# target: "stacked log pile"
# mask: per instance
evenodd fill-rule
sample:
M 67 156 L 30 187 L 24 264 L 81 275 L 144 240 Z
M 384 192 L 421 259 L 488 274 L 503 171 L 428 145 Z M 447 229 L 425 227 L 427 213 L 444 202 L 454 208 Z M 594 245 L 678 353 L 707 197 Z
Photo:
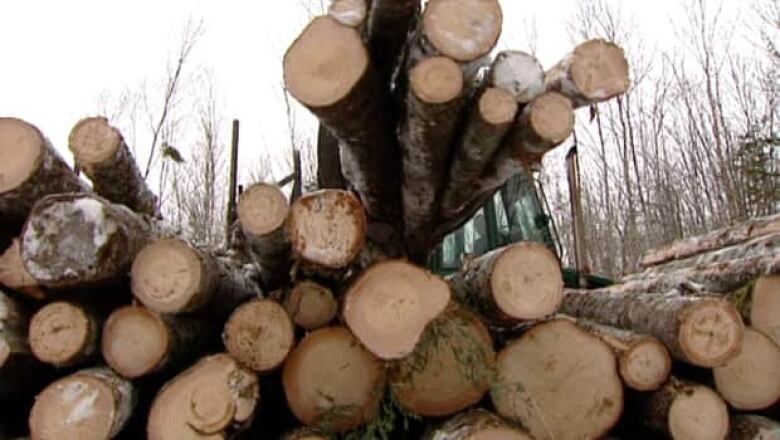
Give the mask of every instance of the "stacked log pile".
M 764 439 L 779 426 L 764 414 L 732 416 L 733 411 L 769 411 L 780 397 L 779 294 L 776 218 L 757 222 L 751 227 L 660 252 L 646 273 L 601 290 L 566 290 L 557 256 L 539 243 L 517 243 L 472 259 L 445 280 L 422 266 L 433 246 L 470 217 L 512 175 L 529 170 L 572 133 L 575 109 L 616 97 L 629 88 L 628 68 L 621 48 L 601 40 L 585 42 L 546 72 L 532 55 L 510 50 L 491 56 L 503 24 L 498 0 L 414 0 L 335 0 L 326 16 L 315 18 L 292 44 L 284 60 L 284 81 L 289 92 L 318 117 L 323 188 L 290 202 L 279 187 L 264 183 L 253 184 L 241 195 L 230 241 L 218 249 L 198 245 L 164 224 L 157 200 L 144 181 L 120 132 L 99 116 L 77 122 L 68 144 L 91 186 L 71 171 L 37 128 L 20 119 L 0 118 L 0 234 L 10 238 L 0 260 L 0 438 L 29 435 L 32 439 L 103 440 L 112 438 L 187 439 L 244 438 L 327 439 L 554 439 L 639 438 L 649 432 L 678 439 Z

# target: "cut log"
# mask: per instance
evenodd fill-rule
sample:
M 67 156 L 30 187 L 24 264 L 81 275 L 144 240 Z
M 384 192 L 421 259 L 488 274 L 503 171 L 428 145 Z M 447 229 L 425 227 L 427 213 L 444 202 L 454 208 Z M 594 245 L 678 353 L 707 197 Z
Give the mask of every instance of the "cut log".
M 368 18 L 369 12 L 366 0 L 333 0 L 329 6 L 328 13 L 331 18 L 343 25 L 354 28 L 361 32 L 365 26 Z
M 774 420 L 764 417 L 756 415 L 737 415 L 732 417 L 731 422 L 731 430 L 727 440 L 780 440 L 780 423 Z
M 48 304 L 36 312 L 31 319 L 29 329 L 29 342 L 32 352 L 39 361 L 58 367 L 74 366 L 82 363 L 92 358 L 97 352 L 100 329 L 99 321 L 92 312 L 74 303 L 60 301 Z
M 429 248 L 434 244 L 429 241 L 435 222 L 437 202 L 444 185 L 451 144 L 457 132 L 456 125 L 460 123 L 465 104 L 463 75 L 457 63 L 446 57 L 432 57 L 419 62 L 410 72 L 410 88 L 407 100 L 407 118 L 400 134 L 403 156 L 403 181 L 402 192 L 406 246 L 408 254 L 417 262 L 424 262 Z
M 286 197 L 277 186 L 263 183 L 258 183 L 247 188 L 240 196 L 237 209 L 238 219 L 250 254 L 261 267 L 261 274 L 265 286 L 274 286 L 283 280 L 287 279 L 291 266 L 290 245 L 285 223 L 290 211 L 290 207 Z
M 51 439 L 74 440 L 108 440 L 118 435 L 130 417 L 136 402 L 136 391 L 130 382 L 118 376 L 107 367 L 83 370 L 52 383 L 38 395 L 29 417 L 29 423 L 31 438 L 43 440 Z
M 87 187 L 82 183 L 38 129 L 34 126 L 20 119 L 1 117 L 0 122 L 0 220 L 1 226 L 15 229 L 24 222 L 36 201 L 49 194 L 86 191 Z
M 44 300 L 48 295 L 45 289 L 41 287 L 29 273 L 24 266 L 21 256 L 21 252 L 19 240 L 15 238 L 10 245 L 0 257 L 0 284 L 14 291 L 36 300 Z
M 158 232 L 155 226 L 125 206 L 110 203 L 96 196 L 85 194 L 58 194 L 44 197 L 34 207 L 21 235 L 21 255 L 26 269 L 39 284 L 47 288 L 58 289 L 82 289 L 106 286 L 124 279 L 130 268 L 135 256 L 150 237 Z
M 502 89 L 511 95 L 518 104 L 527 104 L 544 92 L 544 71 L 540 62 L 533 56 L 521 51 L 510 50 L 499 52 L 496 56 L 487 75 L 487 84 L 493 87 Z
M 269 372 L 279 367 L 287 357 L 295 342 L 294 328 L 290 317 L 282 306 L 271 300 L 254 300 L 240 306 L 233 312 L 225 325 L 223 336 L 224 344 L 229 354 L 233 356 L 238 362 L 256 372 Z
M 450 299 L 450 288 L 443 280 L 423 269 L 403 261 L 394 260 L 379 263 L 364 271 L 348 290 L 344 300 L 343 313 L 346 323 L 352 331 L 369 350 L 381 359 L 400 359 L 412 353 L 428 324 L 444 310 Z
M 753 284 L 749 300 L 751 305 L 750 310 L 749 322 L 752 327 L 768 336 L 780 347 L 780 275 L 761 277 Z
M 102 355 L 110 367 L 123 377 L 135 379 L 154 373 L 194 358 L 199 352 L 208 336 L 211 326 L 201 318 L 162 316 L 143 307 L 135 306 L 127 306 L 115 310 L 108 318 L 103 326 L 102 341 Z
M 312 111 L 341 143 L 341 160 L 344 174 L 359 194 L 369 214 L 377 219 L 394 225 L 400 218 L 400 162 L 393 124 L 389 94 L 371 65 L 368 53 L 357 30 L 342 25 L 328 17 L 318 17 L 311 22 L 288 50 L 284 58 L 284 79 L 286 88 L 295 98 Z
M 367 220 L 362 205 L 351 193 L 339 190 L 323 190 L 306 194 L 293 204 L 289 216 L 288 225 L 293 254 L 296 259 L 304 265 L 313 269 L 336 270 L 344 269 L 355 260 L 364 246 L 367 228 Z
M 330 323 L 336 316 L 338 312 L 338 303 L 335 298 L 331 289 L 320 284 L 312 281 L 305 280 L 297 283 L 287 294 L 285 299 L 284 306 L 295 324 L 307 330 L 314 330 Z
M 388 88 L 394 73 L 399 64 L 405 42 L 418 14 L 420 7 L 421 0 L 373 0 L 368 28 L 368 44 L 372 59 L 382 79 L 382 83 Z
M 544 154 L 561 144 L 572 134 L 574 125 L 574 113 L 571 101 L 561 94 L 554 92 L 548 92 L 541 95 L 524 108 L 517 121 L 513 127 L 507 140 L 511 156 L 523 162 L 532 163 L 539 161 Z
M 729 431 L 729 416 L 727 408 L 722 399 L 710 388 L 672 378 L 666 385 L 650 396 L 644 416 L 644 423 L 648 428 L 664 434 L 676 440 L 720 440 L 725 439 Z
M 463 210 L 464 206 L 473 196 L 474 189 L 485 168 L 496 152 L 515 118 L 517 111 L 517 104 L 509 93 L 499 88 L 489 88 L 484 91 L 472 112 L 464 133 L 456 147 L 455 154 L 450 170 L 447 185 L 442 196 L 441 209 L 441 215 L 445 218 L 451 218 Z
M 657 389 L 665 383 L 670 375 L 672 364 L 668 350 L 663 343 L 654 337 L 635 333 L 630 331 L 602 325 L 583 319 L 578 319 L 574 322 L 581 328 L 601 338 L 613 351 L 618 358 L 619 372 L 626 386 L 638 391 L 652 391 Z
M 347 329 L 338 327 L 329 327 L 314 331 L 305 338 L 292 353 L 285 364 L 283 372 L 283 385 L 289 407 L 302 423 L 320 428 L 328 432 L 339 433 L 355 428 L 371 421 L 377 416 L 385 385 L 385 370 L 382 362 L 365 349 Z
M 740 410 L 759 410 L 769 408 L 780 400 L 780 347 L 770 339 L 759 332 L 749 327 L 745 329 L 740 353 L 730 360 L 723 366 L 714 368 L 713 372 L 716 386 L 721 396 L 733 407 Z
M 262 292 L 256 282 L 257 274 L 252 265 L 245 265 L 230 259 L 218 257 L 210 253 L 202 251 L 179 239 L 162 239 L 149 244 L 142 249 L 132 264 L 131 283 L 133 294 L 145 307 L 160 313 L 179 313 L 199 311 L 207 311 L 215 315 L 224 316 L 247 299 L 260 296 Z
M 623 387 L 617 370 L 615 357 L 610 348 L 598 338 L 582 330 L 567 320 L 553 320 L 534 327 L 519 339 L 511 343 L 498 355 L 497 364 L 498 377 L 491 391 L 492 399 L 498 414 L 520 423 L 529 430 L 533 437 L 540 440 L 598 438 L 607 433 L 618 420 L 623 409 Z
M 542 318 L 556 312 L 563 297 L 563 280 L 559 262 L 553 253 L 542 244 L 530 242 L 524 242 L 495 250 L 466 263 L 459 272 L 453 275 L 449 280 L 454 295 L 463 303 L 478 311 L 490 324 L 495 326 L 512 325 L 522 321 L 528 321 Z
M 226 354 L 217 354 L 202 359 L 194 365 L 168 382 L 156 396 L 150 410 L 147 426 L 147 436 L 148 440 L 229 438 L 250 425 L 260 398 L 259 384 L 255 373 L 241 367 L 236 361 Z
M 490 334 L 478 317 L 466 309 L 453 305 L 429 325 L 413 353 L 392 366 L 389 376 L 390 388 L 393 393 L 395 401 L 406 411 L 424 417 L 438 417 L 452 415 L 478 403 L 489 389 L 491 380 L 495 377 L 495 355 Z
M 157 199 L 147 185 L 133 157 L 120 132 L 109 124 L 105 117 L 91 117 L 80 120 L 71 131 L 69 138 L 69 147 L 79 168 L 91 179 L 95 192 L 113 203 L 124 204 L 134 211 L 151 216 L 160 216 Z
M 432 431 L 423 438 L 426 440 L 532 440 L 530 436 L 520 429 L 505 421 L 494 414 L 482 409 L 477 409 L 457 415 L 445 422 L 438 428 Z
M 608 100 L 627 92 L 631 84 L 629 76 L 629 66 L 622 48 L 605 40 L 595 39 L 581 44 L 572 52 L 547 72 L 545 79 L 546 89 L 559 92 L 569 97 L 577 108 Z
M 780 213 L 771 216 L 752 219 L 742 223 L 705 234 L 678 240 L 664 247 L 648 251 L 643 258 L 641 265 L 645 267 L 654 266 L 671 260 L 687 258 L 692 256 L 745 242 L 753 238 L 780 232 Z

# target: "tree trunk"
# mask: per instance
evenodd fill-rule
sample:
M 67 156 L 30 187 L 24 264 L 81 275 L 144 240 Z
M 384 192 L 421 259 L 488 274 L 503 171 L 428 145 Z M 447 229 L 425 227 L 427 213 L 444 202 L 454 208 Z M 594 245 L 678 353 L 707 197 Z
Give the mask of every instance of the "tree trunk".
M 561 94 L 553 92 L 548 92 L 541 95 L 524 108 L 515 124 L 511 129 L 506 141 L 506 147 L 510 153 L 509 157 L 517 159 L 524 163 L 533 163 L 540 162 L 543 155 L 564 142 L 573 133 L 574 121 L 574 113 L 571 101 Z M 497 171 L 501 166 L 495 166 Z
M 286 294 L 284 306 L 295 324 L 306 330 L 314 330 L 330 323 L 336 316 L 338 312 L 338 303 L 331 289 L 327 287 L 312 281 L 305 280 L 295 284 L 293 288 Z
M 420 0 L 373 0 L 368 28 L 368 45 L 372 60 L 376 67 L 385 88 L 389 90 L 391 81 L 399 64 L 404 45 L 412 28 L 420 8 Z
M 369 59 L 369 55 L 357 30 L 341 25 L 329 17 L 318 17 L 312 21 L 288 50 L 284 58 L 284 77 L 286 87 L 295 98 L 312 111 L 341 143 L 341 161 L 345 176 L 357 191 L 371 216 L 392 225 L 400 221 L 400 173 L 399 150 L 395 139 L 389 92 L 381 83 Z
M 136 392 L 132 383 L 118 376 L 107 367 L 82 370 L 53 383 L 38 395 L 29 417 L 30 432 L 33 439 L 93 440 L 105 440 L 116 437 L 128 422 L 136 402 Z
M 494 414 L 482 409 L 475 409 L 458 415 L 446 421 L 439 427 L 429 432 L 423 439 L 428 440 L 489 440 L 493 439 L 510 440 L 531 440 L 530 436 L 520 429 L 510 424 Z
M 317 153 L 317 176 L 319 189 L 347 189 L 342 172 L 339 148 L 339 142 L 328 130 L 324 125 L 320 124 L 318 130 Z
M 244 366 L 258 373 L 264 373 L 277 369 L 287 357 L 295 342 L 294 327 L 289 315 L 283 307 L 274 301 L 270 300 L 257 299 L 244 304 L 235 309 L 225 325 L 223 335 L 224 344 L 228 353 Z
M 608 288 L 592 290 L 566 290 L 560 312 L 573 316 L 592 320 L 601 324 L 613 326 L 656 337 L 666 345 L 673 357 L 681 361 L 704 367 L 722 366 L 740 351 L 744 326 L 737 310 L 725 300 L 682 295 L 677 290 L 664 294 L 629 294 Z
M 737 415 L 731 418 L 731 430 L 727 440 L 776 440 L 780 439 L 780 423 L 774 420 L 764 417 L 756 415 Z
M 108 365 L 120 375 L 129 379 L 137 379 L 182 363 L 195 358 L 205 346 L 213 326 L 201 318 L 182 316 L 162 316 L 141 306 L 125 306 L 114 311 L 104 323 L 102 337 L 102 354 Z
M 260 391 L 257 376 L 252 371 L 242 368 L 236 361 L 226 354 L 216 354 L 202 359 L 194 365 L 169 381 L 157 394 L 150 410 L 147 426 L 147 436 L 148 440 L 229 438 L 250 425 L 256 408 L 260 400 Z
M 494 155 L 514 120 L 518 107 L 512 95 L 500 88 L 489 88 L 484 91 L 479 100 L 477 106 L 473 109 L 463 135 L 455 150 L 455 156 L 449 172 L 449 178 L 442 197 L 441 208 L 441 215 L 445 218 L 452 218 L 463 209 L 465 205 L 473 195 L 474 189 L 485 168 Z
M 404 261 L 394 260 L 379 263 L 364 271 L 346 292 L 343 309 L 344 319 L 351 330 L 372 353 L 384 360 L 404 358 L 413 352 L 427 326 L 444 310 L 450 299 L 450 289 L 446 282 L 425 270 Z
M 495 373 L 495 354 L 490 333 L 478 317 L 464 308 L 452 304 L 448 309 L 429 325 L 413 353 L 392 366 L 389 377 L 390 387 L 396 401 L 404 410 L 422 417 L 439 417 L 452 415 L 478 403 L 488 390 Z
M 243 264 L 232 259 L 219 257 L 211 253 L 200 250 L 179 239 L 162 239 L 149 244 L 141 250 L 133 263 L 131 273 L 131 283 L 134 296 L 146 307 L 159 313 L 178 313 L 204 311 L 215 316 L 225 316 L 237 306 L 250 298 L 261 296 L 262 292 L 257 283 L 258 275 L 251 264 Z
M 498 52 L 487 76 L 487 82 L 490 86 L 504 90 L 512 96 L 518 104 L 527 104 L 544 92 L 544 71 L 540 62 L 533 56 L 524 52 L 512 50 Z
M 100 322 L 94 313 L 74 303 L 66 302 L 54 302 L 48 304 L 36 312 L 31 319 L 29 329 L 29 343 L 34 356 L 42 362 L 57 367 L 75 366 L 91 359 L 98 352 L 98 340 L 100 333 Z
M 498 356 L 497 363 L 498 377 L 491 390 L 493 403 L 499 415 L 521 423 L 537 440 L 596 439 L 606 434 L 619 419 L 623 406 L 623 388 L 616 366 L 615 356 L 608 346 L 598 338 L 580 329 L 568 320 L 553 320 L 534 327 L 519 339 L 509 344 Z
M 0 168 L 0 218 L 0 226 L 18 232 L 18 227 L 24 222 L 35 203 L 46 195 L 67 192 L 83 192 L 87 189 L 39 130 L 34 126 L 22 120 L 14 118 L 0 118 L 0 154 L 3 158 Z
M 333 19 L 342 25 L 354 28 L 362 34 L 367 22 L 369 12 L 366 0 L 333 0 L 330 5 L 328 11 L 328 15 Z
M 563 298 L 563 281 L 560 269 L 560 263 L 551 251 L 539 243 L 524 242 L 496 250 L 465 263 L 459 272 L 453 275 L 449 280 L 456 298 L 476 310 L 492 325 L 499 326 L 512 325 L 522 321 L 528 321 L 542 318 L 556 312 Z
M 139 170 L 133 157 L 120 132 L 109 124 L 105 117 L 91 117 L 80 120 L 73 128 L 69 137 L 69 147 L 79 167 L 92 180 L 94 192 L 114 203 L 123 204 L 138 213 L 156 217 L 160 216 L 157 198 L 149 188 Z
M 16 292 L 38 301 L 46 299 L 49 296 L 45 289 L 40 286 L 25 268 L 22 260 L 19 239 L 14 238 L 10 245 L 0 257 L 0 284 Z
M 628 91 L 630 86 L 629 67 L 623 49 L 612 43 L 599 39 L 588 41 L 577 46 L 573 52 L 568 55 L 555 66 L 548 71 L 545 78 L 545 83 L 547 90 L 556 91 L 565 95 L 572 100 L 573 104 L 577 108 L 609 100 Z
M 327 432 L 339 433 L 355 428 L 371 421 L 377 416 L 385 385 L 385 371 L 382 362 L 365 349 L 347 329 L 339 327 L 326 327 L 310 333 L 291 354 L 284 366 L 283 377 L 284 390 L 290 408 L 298 419 L 305 424 L 323 429 Z
M 710 388 L 689 382 L 684 382 L 673 377 L 666 385 L 648 397 L 644 417 L 644 422 L 647 427 L 675 439 L 709 439 L 716 440 L 725 439 L 729 430 L 729 415 L 726 405 L 718 395 Z

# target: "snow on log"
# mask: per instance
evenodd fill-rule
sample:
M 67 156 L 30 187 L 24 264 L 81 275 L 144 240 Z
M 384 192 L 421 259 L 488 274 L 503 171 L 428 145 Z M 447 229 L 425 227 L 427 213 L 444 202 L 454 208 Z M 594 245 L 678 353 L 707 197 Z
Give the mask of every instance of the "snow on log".
M 518 104 L 527 104 L 544 92 L 544 71 L 540 62 L 533 56 L 522 51 L 509 50 L 499 52 L 496 56 L 487 75 L 487 85 L 504 90 L 512 96 Z
M 780 440 L 780 423 L 774 420 L 758 415 L 748 415 L 742 414 L 733 416 L 731 420 L 731 430 L 726 440 Z
M 342 25 L 354 28 L 360 31 L 365 27 L 369 13 L 368 6 L 365 0 L 333 0 L 328 9 L 328 15 Z
M 338 312 L 338 303 L 331 289 L 325 286 L 310 280 L 305 280 L 296 283 L 286 294 L 284 302 L 284 307 L 296 325 L 306 330 L 314 330 L 330 323 L 336 316 Z
M 645 412 L 643 416 L 644 424 L 651 429 L 675 439 L 686 440 L 716 440 L 725 439 L 729 431 L 729 414 L 726 405 L 717 393 L 707 387 L 692 383 L 679 380 L 673 377 L 668 383 L 647 398 Z
M 430 431 L 423 440 L 532 440 L 532 438 L 522 430 L 507 422 L 498 416 L 483 409 L 474 409 L 460 414 L 446 421 L 439 427 Z
M 19 239 L 17 238 L 12 240 L 11 244 L 0 257 L 0 283 L 7 288 L 36 300 L 42 300 L 46 299 L 48 295 L 45 289 L 40 286 L 25 268 L 22 260 Z
M 224 327 L 223 338 L 224 344 L 229 354 L 244 366 L 258 373 L 269 372 L 279 367 L 287 357 L 295 342 L 294 327 L 289 315 L 285 309 L 273 300 L 256 299 L 240 306 L 234 310 Z
M 71 302 L 58 301 L 50 303 L 38 310 L 31 319 L 28 334 L 30 347 L 36 358 L 42 362 L 58 367 L 73 366 L 89 360 L 98 352 L 98 338 L 100 334 L 100 323 L 94 314 L 83 307 Z

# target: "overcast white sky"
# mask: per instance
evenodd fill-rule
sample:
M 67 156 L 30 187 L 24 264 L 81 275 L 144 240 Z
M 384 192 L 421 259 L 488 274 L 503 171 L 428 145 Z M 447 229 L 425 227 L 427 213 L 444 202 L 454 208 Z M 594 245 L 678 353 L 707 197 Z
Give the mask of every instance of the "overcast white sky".
M 0 115 L 21 117 L 37 125 L 68 158 L 66 141 L 69 130 L 79 118 L 96 113 L 98 95 L 105 91 L 115 94 L 144 80 L 157 80 L 163 76 L 167 59 L 180 40 L 183 25 L 189 17 L 203 18 L 207 30 L 194 55 L 195 65 L 211 67 L 223 102 L 225 140 L 229 134 L 229 119 L 238 118 L 242 123 L 242 166 L 247 167 L 260 147 L 283 152 L 288 139 L 281 90 L 281 61 L 283 53 L 308 20 L 308 15 L 300 0 L 265 1 L 227 0 L 140 0 L 129 2 L 85 0 L 33 0 L 15 1 L 5 0 L 0 15 L 0 40 L 2 59 L 0 70 Z M 525 48 L 526 26 L 535 16 L 538 27 L 538 58 L 547 67 L 551 66 L 573 46 L 565 30 L 565 21 L 574 11 L 578 0 L 503 0 L 504 28 L 499 48 Z M 680 16 L 679 0 L 613 0 L 636 18 L 638 28 L 650 45 L 674 45 L 673 19 Z M 741 0 L 723 0 L 727 15 L 733 16 L 749 2 Z

